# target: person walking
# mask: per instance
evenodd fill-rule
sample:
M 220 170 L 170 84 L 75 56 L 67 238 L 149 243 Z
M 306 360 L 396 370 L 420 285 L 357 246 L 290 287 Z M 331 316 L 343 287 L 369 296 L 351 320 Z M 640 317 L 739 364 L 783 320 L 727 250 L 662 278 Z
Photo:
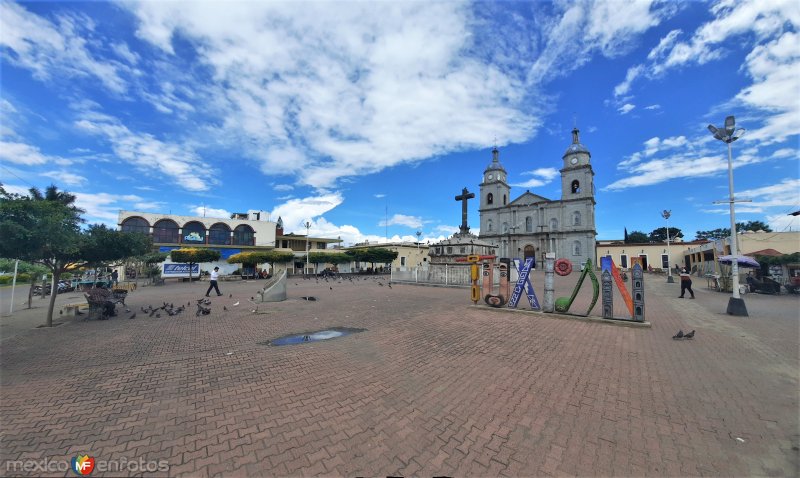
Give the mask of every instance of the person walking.
M 113 285 L 115 288 L 118 284 L 118 272 L 116 269 L 112 272 L 111 277 L 111 279 L 113 283 Z
M 695 299 L 695 296 L 691 286 L 692 286 L 692 282 L 691 277 L 686 268 L 682 268 L 680 273 L 681 285 L 681 294 L 678 298 L 684 298 L 685 292 L 687 289 L 691 295 L 690 299 Z
M 205 295 L 207 298 L 212 289 L 216 290 L 217 296 L 221 296 L 222 294 L 218 286 L 218 278 L 219 274 L 218 273 L 219 267 L 215 267 L 213 271 L 210 274 L 210 284 Z

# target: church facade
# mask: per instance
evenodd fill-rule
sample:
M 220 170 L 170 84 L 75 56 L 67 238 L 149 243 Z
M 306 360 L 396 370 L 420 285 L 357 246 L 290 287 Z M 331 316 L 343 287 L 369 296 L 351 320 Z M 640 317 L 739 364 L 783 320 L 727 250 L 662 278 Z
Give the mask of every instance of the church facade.
M 562 157 L 561 170 L 561 199 L 549 199 L 528 191 L 511 200 L 511 187 L 507 181 L 507 172 L 499 160 L 499 150 L 495 147 L 492 151 L 492 161 L 483 172 L 483 181 L 480 185 L 480 239 L 494 244 L 500 257 L 520 258 L 535 257 L 537 264 L 542 263 L 547 252 L 554 252 L 557 258 L 568 258 L 577 270 L 588 259 L 594 259 L 596 239 L 594 180 L 590 151 L 579 141 L 579 131 L 576 127 L 572 132 L 572 142 Z

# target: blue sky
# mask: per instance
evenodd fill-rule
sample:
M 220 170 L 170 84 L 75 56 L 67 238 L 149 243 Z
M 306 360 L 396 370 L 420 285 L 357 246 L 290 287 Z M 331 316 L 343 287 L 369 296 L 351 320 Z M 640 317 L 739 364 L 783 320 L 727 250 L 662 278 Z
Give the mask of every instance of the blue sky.
M 729 226 L 728 199 L 727 148 L 705 129 L 732 114 L 747 134 L 733 145 L 735 196 L 751 200 L 737 204 L 737 221 L 762 220 L 776 230 L 800 230 L 798 218 L 787 214 L 800 208 L 799 134 L 800 130 L 800 3 L 793 1 L 650 2 L 617 0 L 549 2 L 160 2 L 0 3 L 0 111 L 0 181 L 13 192 L 54 184 L 76 194 L 89 222 L 116 224 L 119 209 L 221 217 L 255 208 L 283 218 L 287 232 L 306 233 L 300 223 L 311 219 L 311 235 L 342 238 L 346 243 L 391 240 L 438 240 L 458 231 L 461 207 L 454 199 L 464 186 L 475 193 L 496 143 L 515 198 L 527 189 L 554 200 L 560 197 L 559 167 L 574 124 L 581 129 L 581 141 L 590 149 L 595 173 L 598 239 L 622 238 L 624 228 L 647 232 L 665 225 L 661 210 L 672 210 L 670 222 L 691 239 L 696 231 Z M 469 223 L 477 233 L 477 202 L 471 201 Z

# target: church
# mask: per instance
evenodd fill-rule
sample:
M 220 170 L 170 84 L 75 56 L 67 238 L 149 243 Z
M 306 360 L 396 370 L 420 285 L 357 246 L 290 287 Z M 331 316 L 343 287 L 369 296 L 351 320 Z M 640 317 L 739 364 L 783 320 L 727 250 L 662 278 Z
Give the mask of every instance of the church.
M 537 264 L 543 263 L 546 252 L 554 252 L 556 257 L 569 259 L 577 271 L 589 259 L 594 259 L 596 230 L 595 221 L 594 173 L 590 161 L 591 155 L 588 149 L 580 143 L 579 131 L 576 127 L 572 132 L 572 142 L 562 157 L 561 170 L 561 198 L 552 200 L 527 191 L 515 199 L 511 200 L 511 186 L 507 183 L 508 173 L 499 160 L 499 150 L 495 147 L 492 151 L 492 161 L 485 169 L 480 187 L 480 239 L 496 246 L 499 257 L 522 258 L 535 257 Z

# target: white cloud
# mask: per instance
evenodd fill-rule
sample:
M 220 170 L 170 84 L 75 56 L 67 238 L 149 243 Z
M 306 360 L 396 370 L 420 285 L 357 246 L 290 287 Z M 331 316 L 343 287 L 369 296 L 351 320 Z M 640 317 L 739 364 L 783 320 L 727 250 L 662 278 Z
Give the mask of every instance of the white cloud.
M 421 218 L 415 216 L 411 216 L 400 214 L 394 214 L 388 221 L 384 220 L 380 221 L 378 225 L 382 227 L 389 225 L 400 225 L 412 228 L 418 229 L 422 227 L 423 222 Z
M 229 219 L 231 215 L 229 211 L 219 208 L 212 208 L 202 205 L 196 206 L 191 207 L 191 211 L 194 215 L 202 217 L 213 218 Z
M 294 189 L 294 186 L 287 184 L 278 184 L 273 186 L 273 190 L 278 191 L 290 191 Z
M 310 221 L 312 225 L 309 230 L 311 234 L 320 234 L 320 216 L 332 210 L 341 204 L 345 200 L 339 192 L 333 192 L 304 198 L 297 198 L 291 199 L 285 203 L 276 207 L 271 211 L 270 216 L 276 220 L 279 217 L 283 218 L 284 228 L 287 233 L 292 232 L 305 234 L 305 228 L 302 224 L 306 221 Z
M 133 204 L 133 210 L 138 211 L 163 211 L 167 207 L 166 203 L 158 201 L 144 201 L 142 202 L 138 202 Z
M 62 171 L 54 171 L 42 173 L 41 175 L 56 180 L 61 184 L 69 186 L 81 186 L 87 183 L 89 181 L 86 177 L 75 174 L 68 171 Z
M 59 16 L 56 25 L 30 12 L 20 5 L 10 2 L 1 2 L 0 7 L 0 45 L 7 47 L 2 50 L 3 57 L 11 64 L 29 69 L 35 78 L 48 81 L 61 80 L 65 78 L 92 77 L 98 80 L 111 92 L 122 93 L 128 88 L 119 71 L 121 66 L 112 61 L 96 59 L 85 34 L 92 28 L 92 22 L 87 18 L 71 18 L 67 16 Z
M 228 3 L 200 2 L 189 8 L 174 2 L 146 2 L 129 5 L 140 20 L 138 36 L 173 55 L 172 39 L 177 35 L 194 46 L 199 61 L 210 67 L 215 111 L 224 118 L 220 134 L 243 146 L 247 154 L 259 161 L 265 174 L 290 174 L 299 177 L 300 183 L 320 187 L 329 187 L 345 176 L 369 174 L 400 163 L 421 161 L 432 156 L 485 144 L 486 138 L 495 134 L 504 142 L 529 139 L 538 121 L 529 108 L 519 108 L 524 89 L 520 81 L 479 57 L 470 56 L 469 6 L 451 2 L 415 3 Z
M 560 174 L 558 170 L 554 168 L 539 168 L 534 170 L 522 172 L 521 174 L 534 176 L 534 178 L 523 182 L 518 182 L 511 184 L 513 187 L 532 188 L 543 186 L 549 183 Z
M 141 197 L 134 195 L 117 195 L 105 193 L 89 193 L 75 192 L 76 199 L 75 203 L 77 207 L 85 210 L 84 218 L 90 223 L 101 223 L 116 229 L 119 214 L 119 210 L 127 208 L 123 206 L 136 202 L 141 201 Z
M 32 146 L 24 143 L 14 142 L 0 141 L 0 160 L 18 164 L 29 165 L 41 165 L 53 161 L 57 157 L 52 157 L 41 153 L 38 147 Z
M 649 110 L 656 110 L 661 108 L 662 107 L 658 104 L 655 104 L 644 107 L 644 109 Z
M 89 111 L 80 113 L 83 117 L 74 123 L 77 128 L 91 134 L 98 135 L 109 141 L 114 152 L 119 158 L 126 161 L 139 171 L 151 177 L 161 176 L 176 182 L 178 186 L 190 191 L 203 191 L 218 183 L 214 169 L 203 161 L 196 153 L 178 144 L 161 141 L 150 134 L 138 134 L 131 131 L 116 118 L 96 112 Z
M 642 72 L 644 68 L 642 65 L 637 65 L 628 69 L 625 80 L 614 88 L 614 96 L 617 97 L 623 96 L 628 94 L 631 88 L 631 84 Z
M 618 108 L 618 111 L 623 115 L 624 115 L 635 109 L 636 106 L 632 104 L 628 103 L 625 104 Z

